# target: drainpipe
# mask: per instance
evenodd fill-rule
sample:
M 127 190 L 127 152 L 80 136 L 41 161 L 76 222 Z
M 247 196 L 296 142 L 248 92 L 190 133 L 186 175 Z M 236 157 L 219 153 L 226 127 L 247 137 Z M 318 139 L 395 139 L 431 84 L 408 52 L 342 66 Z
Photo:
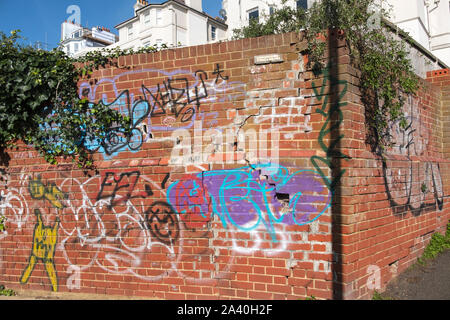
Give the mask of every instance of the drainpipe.
M 177 47 L 178 47 L 178 39 L 177 34 L 178 30 L 177 15 L 176 11 L 172 8 L 169 8 L 173 13 L 174 18 L 175 22 L 175 28 L 173 36 L 173 39 L 175 39 L 175 43 L 174 46 Z
M 241 25 L 242 25 L 242 11 L 241 4 L 241 0 L 239 0 L 239 17 Z

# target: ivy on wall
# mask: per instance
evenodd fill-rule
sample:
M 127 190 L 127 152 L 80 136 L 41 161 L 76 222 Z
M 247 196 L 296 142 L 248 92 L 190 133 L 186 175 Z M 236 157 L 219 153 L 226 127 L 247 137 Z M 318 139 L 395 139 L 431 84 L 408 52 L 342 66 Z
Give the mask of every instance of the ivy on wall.
M 70 58 L 60 47 L 49 51 L 42 50 L 29 46 L 24 46 L 19 43 L 21 39 L 20 30 L 15 30 L 8 36 L 0 31 L 0 149 L 4 164 L 8 160 L 6 150 L 21 141 L 37 150 L 50 164 L 57 164 L 59 157 L 70 158 L 82 168 L 89 168 L 93 166 L 93 158 L 86 145 L 108 139 L 112 130 L 116 129 L 113 136 L 117 136 L 117 127 L 124 138 L 131 133 L 125 128 L 130 128 L 130 117 L 112 109 L 102 103 L 92 103 L 83 97 L 79 97 L 77 84 L 80 79 L 89 78 L 94 70 L 109 65 L 117 66 L 117 57 L 139 53 L 149 53 L 168 48 L 167 46 L 143 48 L 139 50 L 104 49 L 89 53 L 78 59 Z

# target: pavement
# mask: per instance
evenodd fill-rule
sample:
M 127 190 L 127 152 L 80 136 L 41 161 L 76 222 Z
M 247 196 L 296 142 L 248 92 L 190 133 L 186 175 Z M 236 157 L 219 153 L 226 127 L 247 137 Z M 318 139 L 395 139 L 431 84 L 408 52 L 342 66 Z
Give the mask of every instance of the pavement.
M 401 300 L 450 300 L 450 250 L 446 250 L 433 260 L 428 262 L 425 266 L 415 264 L 401 274 L 388 285 L 386 291 L 381 295 L 384 299 Z

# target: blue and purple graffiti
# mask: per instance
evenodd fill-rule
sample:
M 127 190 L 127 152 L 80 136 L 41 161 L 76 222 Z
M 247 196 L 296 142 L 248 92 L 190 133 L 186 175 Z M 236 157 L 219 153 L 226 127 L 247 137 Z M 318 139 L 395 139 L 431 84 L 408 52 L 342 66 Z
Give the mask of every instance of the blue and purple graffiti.
M 86 97 L 92 102 L 96 102 L 97 91 L 106 84 L 112 84 L 115 100 L 109 103 L 107 97 L 104 93 L 99 100 L 106 105 L 133 119 L 132 136 L 125 136 L 120 128 L 113 128 L 111 134 L 103 141 L 94 141 L 86 143 L 92 151 L 100 152 L 107 158 L 112 158 L 122 151 L 138 151 L 141 145 L 152 136 L 152 132 L 163 131 L 173 131 L 179 129 L 189 129 L 193 127 L 195 121 L 201 121 L 204 131 L 217 124 L 218 112 L 204 112 L 200 109 L 201 103 L 230 102 L 241 97 L 245 96 L 244 84 L 240 82 L 232 82 L 220 73 L 215 79 L 208 80 L 208 74 L 201 70 L 194 72 L 182 69 L 171 72 L 154 69 L 145 69 L 125 72 L 112 78 L 104 78 L 98 81 L 92 86 L 86 81 L 79 86 L 79 95 Z M 166 79 L 151 88 L 142 85 L 138 92 L 131 92 L 127 90 L 119 92 L 116 83 L 130 75 L 138 75 L 142 74 L 143 78 L 153 76 Z M 138 132 L 145 125 L 145 134 Z M 157 116 L 160 120 L 154 121 Z
M 174 209 L 186 226 L 193 229 L 203 227 L 217 215 L 225 229 L 230 225 L 244 231 L 250 231 L 263 224 L 271 236 L 273 242 L 277 242 L 276 234 L 274 228 L 274 224 L 295 225 L 305 225 L 318 219 L 331 206 L 332 194 L 324 183 L 320 174 L 312 170 L 299 170 L 290 175 L 287 168 L 273 164 L 264 164 L 255 166 L 236 169 L 210 171 L 202 172 L 170 185 L 167 194 L 167 201 Z

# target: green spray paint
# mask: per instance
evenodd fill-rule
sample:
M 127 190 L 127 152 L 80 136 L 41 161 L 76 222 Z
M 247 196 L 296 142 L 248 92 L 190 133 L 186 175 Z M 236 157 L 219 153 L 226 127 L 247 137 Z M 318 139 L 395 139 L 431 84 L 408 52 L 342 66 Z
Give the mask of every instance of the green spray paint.
M 338 129 L 343 121 L 343 116 L 341 108 L 347 105 L 347 102 L 341 102 L 347 92 L 348 84 L 346 80 L 339 80 L 329 74 L 330 66 L 329 64 L 321 73 L 323 76 L 323 83 L 319 92 L 313 80 L 312 86 L 315 96 L 319 102 L 323 102 L 321 108 L 316 109 L 316 112 L 323 116 L 326 120 L 319 134 L 318 141 L 321 148 L 326 154 L 326 157 L 312 156 L 310 159 L 313 165 L 319 173 L 331 192 L 334 193 L 336 187 L 340 181 L 341 177 L 345 174 L 346 170 L 341 170 L 330 179 L 324 173 L 318 164 L 321 163 L 327 165 L 330 169 L 334 169 L 332 161 L 333 158 L 343 158 L 347 160 L 351 158 L 343 153 L 336 147 L 340 144 L 339 143 L 345 136 L 341 135 L 331 140 L 329 146 L 324 142 L 324 138 L 332 133 L 332 131 Z M 343 84 L 344 88 L 339 93 L 337 100 L 330 105 L 329 104 L 329 95 L 325 95 L 325 88 L 329 82 L 331 89 Z M 329 124 L 336 118 L 338 119 L 328 128 Z

